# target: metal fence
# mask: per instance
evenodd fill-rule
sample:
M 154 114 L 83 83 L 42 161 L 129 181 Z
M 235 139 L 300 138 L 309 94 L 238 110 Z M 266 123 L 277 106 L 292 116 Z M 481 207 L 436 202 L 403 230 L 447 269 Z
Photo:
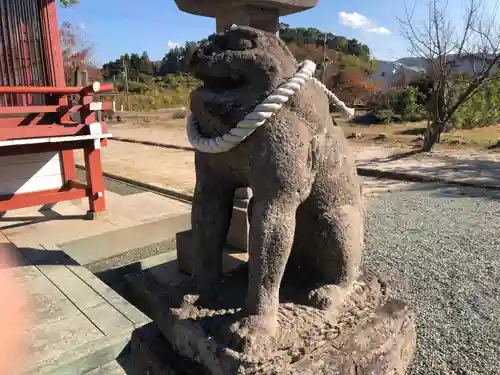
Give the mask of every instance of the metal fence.
M 45 86 L 49 84 L 44 54 L 44 37 L 42 31 L 42 20 L 40 0 L 0 0 L 0 86 Z M 5 94 L 0 96 L 0 106 L 45 105 L 44 95 L 40 94 L 23 95 L 17 94 Z

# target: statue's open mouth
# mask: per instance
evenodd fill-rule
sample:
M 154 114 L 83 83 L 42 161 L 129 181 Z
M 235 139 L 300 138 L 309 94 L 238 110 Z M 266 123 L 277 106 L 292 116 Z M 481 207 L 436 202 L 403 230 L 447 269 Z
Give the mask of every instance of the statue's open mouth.
M 216 92 L 232 90 L 241 89 L 247 85 L 247 81 L 244 76 L 244 75 L 229 71 L 227 76 L 219 76 L 211 75 L 210 72 L 206 72 L 198 74 L 198 78 L 202 80 L 204 84 L 204 89 L 215 93 Z
M 244 28 L 236 29 L 223 34 L 216 35 L 210 42 L 206 42 L 197 49 L 190 58 L 189 67 L 194 76 L 202 81 L 204 85 L 201 89 L 206 92 L 218 93 L 238 90 L 252 86 L 252 81 L 250 78 L 259 67 L 255 59 L 257 51 L 257 35 L 254 31 Z

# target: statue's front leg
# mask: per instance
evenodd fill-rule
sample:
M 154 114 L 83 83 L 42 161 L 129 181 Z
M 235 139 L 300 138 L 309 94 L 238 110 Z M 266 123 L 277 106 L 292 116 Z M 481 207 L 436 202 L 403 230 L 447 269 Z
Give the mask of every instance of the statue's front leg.
M 232 329 L 237 335 L 241 345 L 240 350 L 251 352 L 256 349 L 263 350 L 266 340 L 273 336 L 277 328 L 277 315 L 279 304 L 279 292 L 286 265 L 291 251 L 295 230 L 295 216 L 299 202 L 298 195 L 281 194 L 276 197 L 265 200 L 259 200 L 258 196 L 254 198 L 251 222 L 251 232 L 249 254 L 249 280 L 247 297 L 244 311 L 245 317 L 240 321 L 233 325 Z
M 208 174 L 201 176 L 197 173 L 197 180 L 192 207 L 192 224 L 195 252 L 194 266 L 193 275 L 197 283 L 199 292 L 203 296 L 209 297 L 216 291 L 222 276 L 222 254 L 230 224 L 233 202 L 234 189 L 231 187 L 222 179 L 211 176 Z

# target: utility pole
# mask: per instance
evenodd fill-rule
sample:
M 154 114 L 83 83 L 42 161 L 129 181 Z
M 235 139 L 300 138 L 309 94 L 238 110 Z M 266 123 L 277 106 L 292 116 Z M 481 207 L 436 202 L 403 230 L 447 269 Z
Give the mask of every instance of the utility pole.
M 122 64 L 123 70 L 123 76 L 125 84 L 125 95 L 127 106 L 127 110 L 130 111 L 130 99 L 129 95 L 128 76 L 128 68 L 127 63 L 124 59 L 123 61 L 123 66 Z
M 327 38 L 327 34 L 325 32 L 324 37 L 324 47 L 323 64 L 322 83 L 325 84 L 326 84 L 326 72 L 327 50 L 327 46 L 328 48 L 327 42 L 328 42 Z

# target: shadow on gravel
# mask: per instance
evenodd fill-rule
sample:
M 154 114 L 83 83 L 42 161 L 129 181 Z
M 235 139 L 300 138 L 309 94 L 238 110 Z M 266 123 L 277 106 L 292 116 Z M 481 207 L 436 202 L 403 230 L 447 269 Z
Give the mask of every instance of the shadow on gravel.
M 483 158 L 478 155 L 477 157 L 463 158 L 441 155 L 421 153 L 418 150 L 397 154 L 384 158 L 375 158 L 365 162 L 358 164 L 358 167 L 371 167 L 387 171 L 412 174 L 430 178 L 441 178 L 447 180 L 456 180 L 467 183 L 469 182 L 484 185 L 485 189 L 494 189 L 495 187 L 500 190 L 500 162 Z
M 421 184 L 417 184 L 407 190 L 412 191 L 426 191 L 431 192 L 431 195 L 435 197 L 458 198 L 482 198 L 496 200 L 500 200 L 500 190 L 490 190 L 482 188 L 471 187 L 455 186 L 446 185 L 435 183 L 423 183 Z

